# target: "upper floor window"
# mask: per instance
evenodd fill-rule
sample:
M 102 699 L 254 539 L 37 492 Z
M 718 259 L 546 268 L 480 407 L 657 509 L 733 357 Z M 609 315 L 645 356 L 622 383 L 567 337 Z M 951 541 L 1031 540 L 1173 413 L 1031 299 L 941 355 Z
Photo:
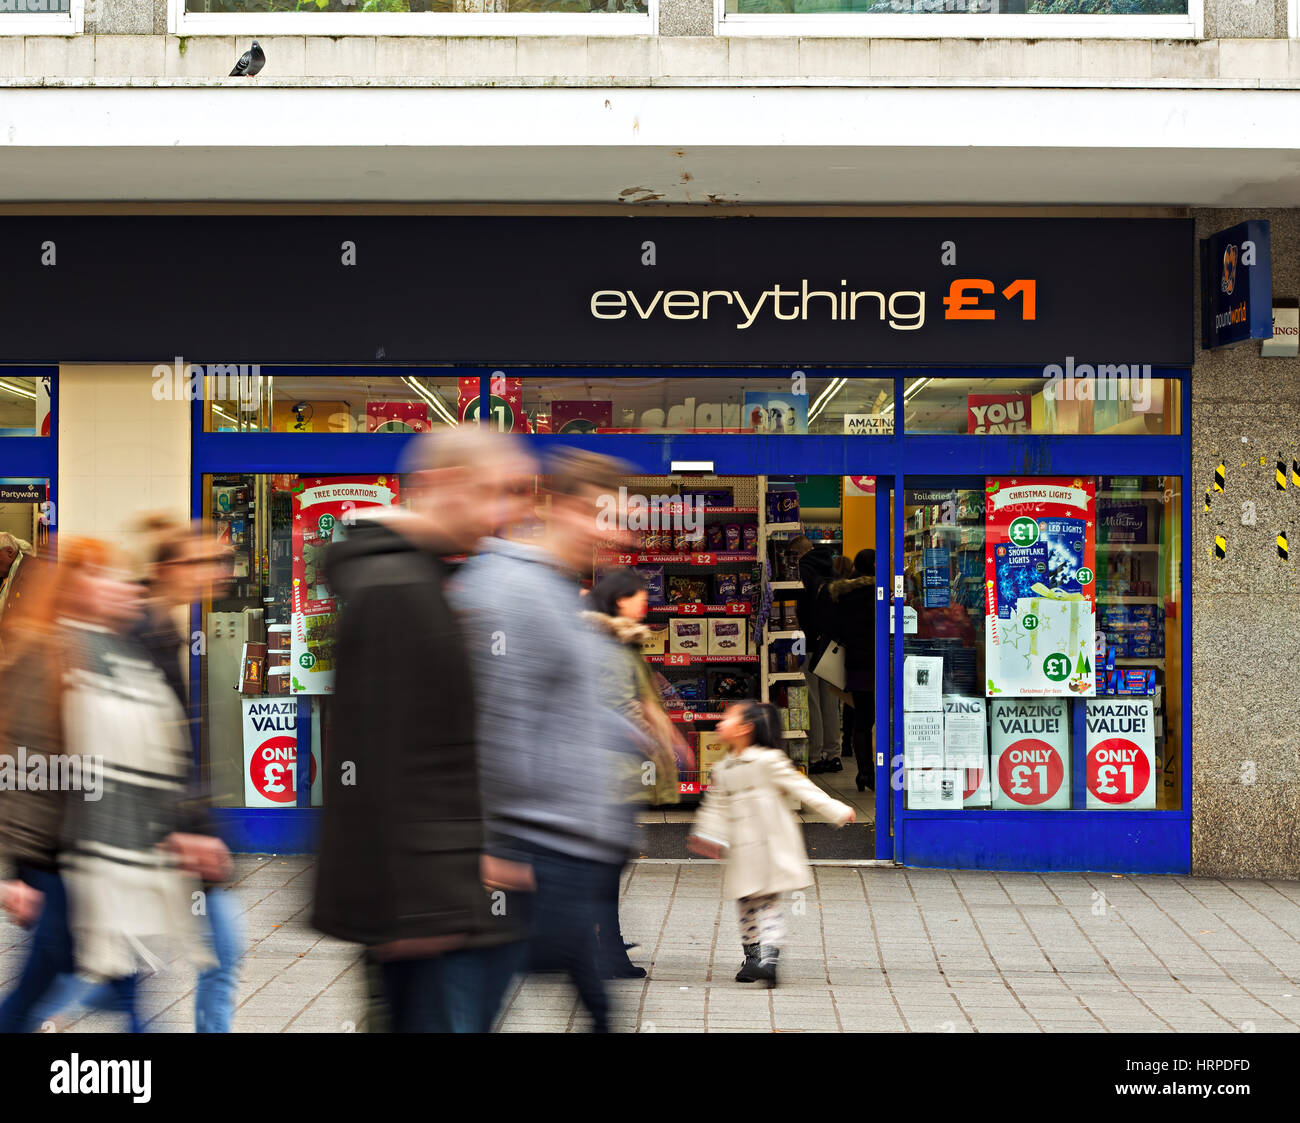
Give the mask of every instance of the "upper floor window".
M 654 0 L 170 0 L 169 32 L 179 35 L 352 35 L 487 35 L 498 36 L 548 34 L 613 36 L 651 33 Z
M 0 0 L 0 36 L 49 34 L 65 36 L 82 33 L 84 25 L 84 0 Z
M 923 38 L 946 37 L 1058 38 L 1063 37 L 1161 38 L 1201 38 L 1203 0 L 716 0 L 720 34 L 796 34 Z

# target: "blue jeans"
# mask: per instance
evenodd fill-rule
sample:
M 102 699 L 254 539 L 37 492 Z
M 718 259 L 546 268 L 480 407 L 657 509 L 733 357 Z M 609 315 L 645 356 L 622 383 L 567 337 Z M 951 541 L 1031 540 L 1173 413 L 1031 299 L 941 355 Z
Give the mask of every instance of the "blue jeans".
M 527 945 L 521 941 L 495 947 L 466 949 L 426 958 L 384 961 L 382 965 L 391 1031 L 401 1033 L 490 1033 L 511 978 L 525 966 Z
M 33 931 L 27 960 L 17 983 L 0 1007 L 0 1033 L 30 1032 L 39 1028 L 44 1016 L 48 1016 L 49 1004 L 44 1000 L 59 983 L 60 976 L 72 976 L 75 970 L 73 947 L 69 925 L 66 887 L 57 873 L 21 867 L 18 874 L 29 885 L 43 894 L 41 913 Z M 131 1032 L 142 1032 L 143 1028 L 136 1010 L 136 976 L 129 976 L 104 983 L 101 994 L 102 1008 L 120 1012 L 128 1017 Z
M 231 1031 L 239 978 L 239 966 L 245 946 L 243 918 L 235 897 L 228 891 L 215 888 L 206 892 L 208 925 L 207 936 L 209 946 L 218 959 L 217 965 L 199 974 L 195 994 L 195 1030 L 200 1033 L 227 1033 Z M 115 1010 L 121 1008 L 116 982 L 96 983 L 72 974 L 59 974 L 32 1012 L 31 1019 L 38 1026 L 64 1009 L 74 1005 L 101 1010 Z
M 206 894 L 209 944 L 218 961 L 217 965 L 199 974 L 195 994 L 195 1028 L 197 1033 L 227 1033 L 231 1031 L 238 990 L 240 962 L 246 945 L 244 920 L 235 895 L 227 890 L 212 887 Z

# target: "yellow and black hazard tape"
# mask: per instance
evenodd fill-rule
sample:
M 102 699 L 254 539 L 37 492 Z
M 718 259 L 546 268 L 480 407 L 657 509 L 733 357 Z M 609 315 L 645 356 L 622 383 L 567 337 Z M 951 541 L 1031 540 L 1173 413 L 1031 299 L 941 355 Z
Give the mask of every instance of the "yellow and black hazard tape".
M 1300 488 L 1300 462 L 1292 458 L 1291 467 L 1291 480 L 1293 485 Z
M 1284 460 L 1279 459 L 1276 463 L 1275 478 L 1277 490 L 1285 490 L 1288 485 L 1287 467 Z
M 1277 535 L 1277 545 L 1278 555 L 1281 560 L 1285 561 L 1289 560 L 1289 556 L 1288 537 L 1286 532 L 1282 532 Z
M 1226 467 L 1223 461 L 1220 462 L 1215 470 L 1213 489 L 1223 493 L 1226 481 Z
M 1226 538 L 1222 535 L 1216 535 L 1214 541 L 1214 557 L 1219 560 L 1226 559 Z
M 1205 492 L 1204 507 L 1204 512 L 1209 513 L 1211 509 L 1211 489 L 1207 487 Z

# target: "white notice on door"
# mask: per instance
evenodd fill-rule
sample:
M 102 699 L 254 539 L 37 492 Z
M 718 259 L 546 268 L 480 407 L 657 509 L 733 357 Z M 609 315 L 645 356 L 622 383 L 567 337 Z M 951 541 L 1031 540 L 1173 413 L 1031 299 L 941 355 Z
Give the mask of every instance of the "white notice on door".
M 943 659 L 939 656 L 906 656 L 904 660 L 904 710 L 909 711 L 942 711 L 942 693 Z

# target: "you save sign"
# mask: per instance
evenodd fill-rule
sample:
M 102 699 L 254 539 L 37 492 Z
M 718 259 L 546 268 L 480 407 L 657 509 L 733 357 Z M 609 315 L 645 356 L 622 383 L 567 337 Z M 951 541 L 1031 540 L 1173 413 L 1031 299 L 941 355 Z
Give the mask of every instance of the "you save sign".
M 993 782 L 993 808 L 998 809 L 1069 809 L 1070 802 L 1069 732 L 1066 699 L 1016 700 L 994 699 L 991 703 L 991 770 Z
M 1121 808 L 1154 809 L 1156 804 L 1153 701 L 1149 698 L 1106 697 L 1086 700 L 1087 752 L 1086 786 L 1088 809 Z

